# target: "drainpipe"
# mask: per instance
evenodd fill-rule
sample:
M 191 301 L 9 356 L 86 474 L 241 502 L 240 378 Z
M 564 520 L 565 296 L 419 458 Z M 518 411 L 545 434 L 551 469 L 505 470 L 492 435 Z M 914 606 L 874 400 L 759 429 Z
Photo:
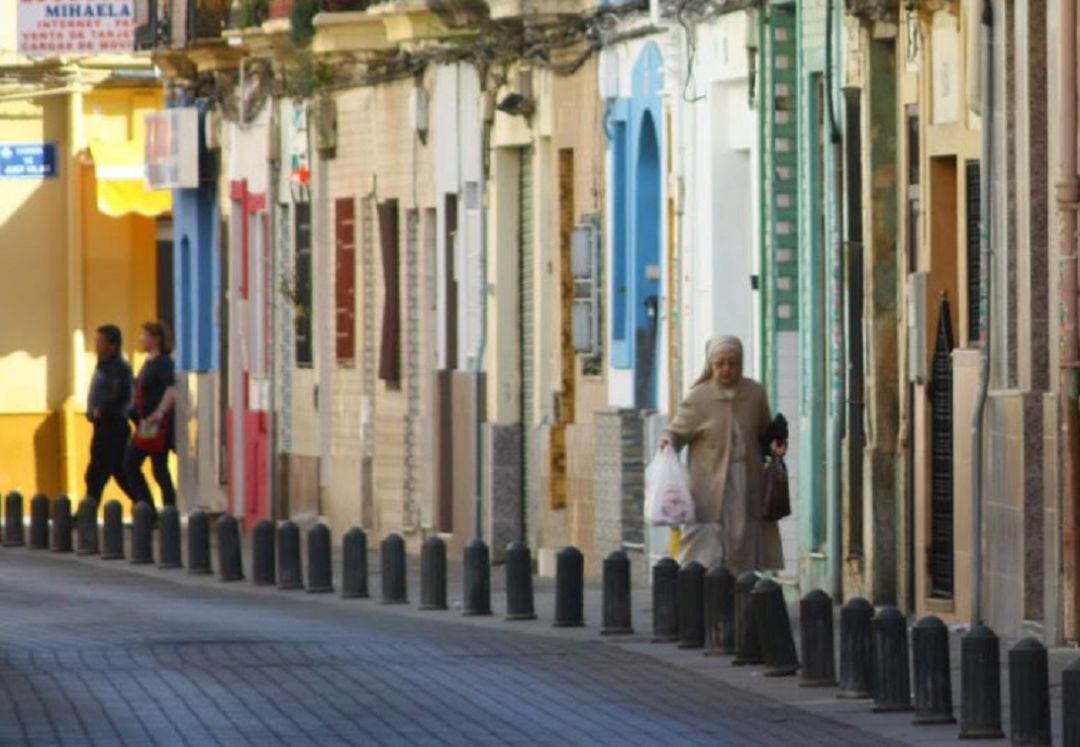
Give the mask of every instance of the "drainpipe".
M 1056 186 L 1056 198 L 1060 221 L 1059 240 L 1059 313 L 1062 323 L 1059 344 L 1060 367 L 1059 378 L 1060 413 L 1063 443 L 1063 515 L 1064 608 L 1065 637 L 1075 638 L 1078 631 L 1077 584 L 1078 562 L 1077 552 L 1078 432 L 1077 402 L 1078 392 L 1078 352 L 1077 326 L 1078 312 L 1078 266 L 1076 240 L 1078 203 L 1080 199 L 1080 183 L 1077 172 L 1077 0 L 1062 0 L 1060 4 L 1059 29 L 1060 58 L 1059 91 L 1061 110 L 1059 133 L 1059 180 Z
M 972 502 L 972 598 L 971 621 L 973 626 L 982 622 L 983 590 L 983 531 L 982 526 L 984 482 L 983 478 L 984 416 L 988 390 L 990 339 L 990 323 L 989 286 L 992 275 L 990 264 L 993 256 L 991 242 L 992 192 L 991 188 L 994 123 L 994 75 L 993 0 L 984 0 L 982 17 L 983 47 L 983 72 L 981 106 L 983 136 L 982 145 L 982 177 L 980 181 L 980 269 L 979 292 L 979 380 L 971 427 L 973 440 L 971 466 Z
M 835 16 L 833 0 L 829 0 L 826 7 L 826 95 L 829 124 L 829 136 L 833 170 L 832 197 L 834 206 L 832 252 L 829 261 L 829 277 L 831 297 L 829 319 L 829 361 L 830 379 L 829 386 L 827 503 L 828 537 L 828 567 L 831 591 L 835 603 L 841 603 L 843 592 L 842 537 L 842 443 L 844 435 L 843 408 L 845 380 L 843 342 L 844 338 L 842 238 L 840 228 L 842 221 L 842 182 L 843 178 L 842 147 L 842 134 L 838 125 L 834 97 L 835 71 L 838 55 L 834 54 L 835 35 L 833 31 Z

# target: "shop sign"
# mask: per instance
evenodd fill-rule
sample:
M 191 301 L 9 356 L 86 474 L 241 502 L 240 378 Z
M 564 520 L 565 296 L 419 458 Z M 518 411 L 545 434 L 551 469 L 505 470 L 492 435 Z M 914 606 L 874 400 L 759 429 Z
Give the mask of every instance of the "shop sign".
M 18 36 L 18 51 L 21 55 L 32 58 L 130 53 L 134 48 L 134 0 L 18 0 L 17 32 Z

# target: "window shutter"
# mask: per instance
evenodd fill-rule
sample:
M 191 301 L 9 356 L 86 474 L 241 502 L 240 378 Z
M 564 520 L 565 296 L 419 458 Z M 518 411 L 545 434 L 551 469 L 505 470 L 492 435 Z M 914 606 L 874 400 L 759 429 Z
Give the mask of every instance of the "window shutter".
M 295 227 L 294 310 L 296 345 L 296 366 L 301 367 L 311 367 L 313 362 L 312 327 L 312 258 L 311 235 L 311 207 L 309 203 L 295 203 Z
M 337 359 L 339 364 L 350 366 L 355 364 L 356 349 L 355 318 L 356 256 L 355 231 L 355 207 L 353 198 L 342 198 L 335 201 L 336 264 L 335 268 L 336 288 L 335 295 L 336 341 Z
M 969 346 L 977 346 L 980 342 L 980 322 L 979 318 L 980 302 L 980 245 L 981 217 L 980 194 L 981 190 L 980 175 L 980 164 L 978 160 L 968 160 L 966 164 L 966 190 L 967 262 L 968 280 L 967 284 L 968 326 Z
M 931 380 L 932 432 L 931 534 L 929 552 L 929 568 L 931 579 L 931 595 L 936 598 L 952 598 L 954 589 L 954 561 L 953 550 L 954 538 L 953 443 L 953 379 L 952 356 L 954 341 L 948 298 L 943 297 L 941 301 Z
M 398 203 L 395 198 L 378 204 L 378 217 L 384 281 L 384 303 L 378 377 L 392 387 L 400 385 L 401 376 L 400 303 L 399 263 L 400 257 L 398 214 Z

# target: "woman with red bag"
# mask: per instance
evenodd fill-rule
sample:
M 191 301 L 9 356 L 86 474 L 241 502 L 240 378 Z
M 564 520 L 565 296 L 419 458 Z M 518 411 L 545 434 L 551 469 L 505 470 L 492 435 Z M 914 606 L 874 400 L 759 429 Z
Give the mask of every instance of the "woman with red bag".
M 128 447 L 124 460 L 124 474 L 132 498 L 136 503 L 145 502 L 152 506 L 153 502 L 149 487 L 142 473 L 142 465 L 148 456 L 151 461 L 153 475 L 161 490 L 164 506 L 175 505 L 176 495 L 168 465 L 168 452 L 175 447 L 172 417 L 175 398 L 175 366 L 171 356 L 172 347 L 169 329 L 162 321 L 146 322 L 141 328 L 140 344 L 148 356 L 136 378 L 132 418 L 136 425 L 136 431 Z

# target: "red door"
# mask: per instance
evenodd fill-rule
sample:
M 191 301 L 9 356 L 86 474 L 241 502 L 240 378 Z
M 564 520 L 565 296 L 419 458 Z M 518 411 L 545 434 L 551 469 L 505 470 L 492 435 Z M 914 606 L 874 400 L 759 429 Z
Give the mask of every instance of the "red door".
M 232 357 L 240 365 L 230 368 L 232 398 L 230 402 L 229 457 L 232 461 L 239 452 L 242 462 L 231 464 L 230 505 L 234 514 L 243 516 L 245 529 L 250 531 L 255 523 L 270 516 L 270 413 L 269 360 L 270 338 L 270 267 L 267 206 L 265 195 L 248 192 L 246 180 L 231 183 L 232 219 L 240 222 L 232 234 L 239 241 L 235 281 L 232 289 L 240 301 L 231 332 L 230 346 L 239 346 L 239 354 Z M 243 444 L 238 452 L 235 444 Z

